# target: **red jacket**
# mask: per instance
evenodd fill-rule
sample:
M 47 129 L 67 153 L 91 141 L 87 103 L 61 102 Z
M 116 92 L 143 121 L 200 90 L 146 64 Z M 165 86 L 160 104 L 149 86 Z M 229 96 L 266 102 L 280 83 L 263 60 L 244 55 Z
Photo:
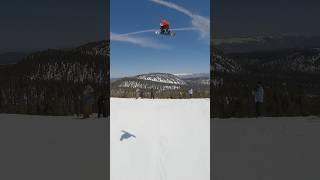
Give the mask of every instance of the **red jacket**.
M 170 25 L 170 24 L 167 20 L 163 19 L 160 20 L 160 22 L 164 25 L 162 26 L 169 27 Z

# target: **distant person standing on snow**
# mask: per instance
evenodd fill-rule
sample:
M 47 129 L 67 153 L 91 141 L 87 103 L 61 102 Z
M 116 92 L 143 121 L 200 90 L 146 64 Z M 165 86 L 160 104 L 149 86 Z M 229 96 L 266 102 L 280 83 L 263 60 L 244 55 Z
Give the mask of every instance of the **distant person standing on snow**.
M 81 95 L 75 95 L 74 100 L 74 110 L 77 117 L 80 117 L 81 107 L 80 109 L 81 105 Z
M 261 116 L 261 107 L 263 103 L 264 99 L 264 90 L 261 84 L 261 82 L 258 82 L 256 86 L 252 92 L 253 97 L 254 96 L 256 111 L 256 115 L 257 117 Z
M 283 112 L 281 113 L 285 115 L 288 114 L 289 100 L 290 102 L 289 92 L 288 87 L 286 83 L 282 83 L 281 96 L 281 101 L 282 110 Z
M 83 93 L 84 106 L 83 109 L 83 118 L 88 118 L 92 112 L 92 105 L 94 100 L 93 99 L 93 95 L 94 89 L 89 85 L 87 85 L 84 90 Z
M 193 98 L 193 89 L 192 88 L 188 91 L 189 94 L 189 98 Z
M 140 89 L 138 87 L 136 90 L 136 98 L 137 100 L 140 96 Z
M 106 96 L 100 95 L 97 102 L 98 108 L 98 118 L 100 118 L 102 114 L 103 117 L 107 117 L 106 108 L 107 108 L 106 106 L 107 100 Z
M 154 93 L 154 89 L 152 87 L 151 92 L 151 99 L 154 99 L 155 98 Z

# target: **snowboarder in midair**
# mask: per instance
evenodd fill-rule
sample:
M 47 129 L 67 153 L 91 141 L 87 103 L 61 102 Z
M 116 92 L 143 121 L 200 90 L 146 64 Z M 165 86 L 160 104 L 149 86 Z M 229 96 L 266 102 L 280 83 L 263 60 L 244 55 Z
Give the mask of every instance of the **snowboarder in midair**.
M 161 19 L 160 22 L 160 31 L 162 34 L 167 33 L 169 32 L 169 28 L 170 24 L 167 20 L 163 19 Z
M 164 19 L 160 19 L 160 30 L 158 30 L 154 33 L 159 34 L 166 35 L 175 36 L 176 33 L 170 30 L 170 22 Z

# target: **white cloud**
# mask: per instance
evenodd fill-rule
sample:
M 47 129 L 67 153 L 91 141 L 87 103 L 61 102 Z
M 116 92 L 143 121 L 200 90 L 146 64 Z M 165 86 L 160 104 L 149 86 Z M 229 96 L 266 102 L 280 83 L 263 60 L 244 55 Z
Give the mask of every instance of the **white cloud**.
M 169 48 L 169 46 L 156 41 L 151 40 L 146 38 L 134 36 L 131 36 L 132 33 L 123 34 L 113 33 L 111 31 L 110 36 L 111 41 L 116 41 L 125 42 L 142 46 L 142 47 L 159 48 L 163 49 L 168 48 Z
M 198 15 L 193 13 L 189 10 L 185 8 L 174 3 L 162 0 L 149 0 L 151 1 L 158 4 L 165 6 L 169 8 L 174 9 L 190 17 L 191 18 L 191 22 L 194 27 L 200 31 L 200 36 L 201 38 L 209 41 L 210 37 L 210 19 L 206 17 Z

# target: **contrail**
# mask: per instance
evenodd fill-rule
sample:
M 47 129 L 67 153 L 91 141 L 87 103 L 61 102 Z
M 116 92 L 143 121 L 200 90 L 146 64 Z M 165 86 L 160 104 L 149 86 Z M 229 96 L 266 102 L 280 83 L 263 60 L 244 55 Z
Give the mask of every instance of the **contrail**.
M 210 36 L 210 19 L 206 17 L 195 14 L 189 10 L 183 7 L 171 2 L 163 0 L 149 0 L 153 2 L 169 8 L 174 9 L 190 17 L 192 25 L 199 30 L 201 34 L 201 38 L 208 40 L 209 40 Z
M 145 30 L 133 32 L 121 34 L 117 34 L 117 36 L 127 36 L 141 34 L 145 33 L 158 31 L 160 29 L 147 29 L 149 30 Z M 199 29 L 192 27 L 187 27 L 185 28 L 178 28 L 170 29 L 173 31 L 198 31 Z
M 110 36 L 110 40 L 112 41 L 116 41 L 125 42 L 142 46 L 143 47 L 160 48 L 164 49 L 168 48 L 168 46 L 159 42 L 155 41 L 151 39 L 148 39 L 143 37 L 133 36 L 129 36 L 129 35 L 113 33 L 111 31 Z
M 189 27 L 185 28 L 178 28 L 172 29 L 170 30 L 177 31 L 198 31 L 198 29 L 193 27 Z
M 110 35 L 110 40 L 113 41 L 128 42 L 126 43 L 136 44 L 145 47 L 157 48 L 161 48 L 164 49 L 169 48 L 169 46 L 153 40 L 151 39 L 143 38 L 145 37 L 133 36 L 134 35 L 141 34 L 145 33 L 158 31 L 160 29 L 146 29 L 148 30 L 144 30 L 133 32 L 120 34 L 111 32 Z M 173 31 L 199 31 L 199 29 L 194 27 L 186 27 L 184 28 L 178 28 L 170 29 Z
M 133 32 L 121 34 L 117 34 L 120 36 L 128 36 L 133 35 L 146 33 L 150 32 L 154 32 L 158 30 L 156 29 L 147 29 L 149 30 L 145 30 Z

